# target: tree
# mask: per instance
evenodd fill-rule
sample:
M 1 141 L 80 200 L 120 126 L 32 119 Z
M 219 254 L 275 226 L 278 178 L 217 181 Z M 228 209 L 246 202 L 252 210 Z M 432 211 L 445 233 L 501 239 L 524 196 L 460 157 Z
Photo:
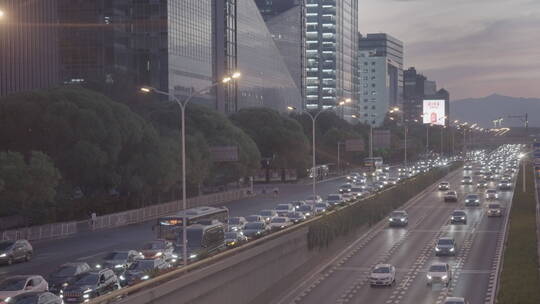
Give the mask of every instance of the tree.
M 308 166 L 310 150 L 309 142 L 304 133 L 302 126 L 295 120 L 280 114 L 274 110 L 266 108 L 247 108 L 239 111 L 231 116 L 232 121 L 252 138 L 257 145 L 263 157 L 272 159 L 271 166 L 275 168 L 293 168 L 298 170 L 298 172 L 304 172 Z
M 46 154 L 36 151 L 31 151 L 28 162 L 25 161 L 23 155 L 19 153 L 10 151 L 6 152 L 0 152 L 0 186 L 0 201 L 2 204 L 0 211 L 4 215 L 11 215 L 16 214 L 38 219 L 47 209 L 47 207 L 51 207 L 56 195 L 56 188 L 61 178 L 60 172 L 56 169 L 51 160 Z

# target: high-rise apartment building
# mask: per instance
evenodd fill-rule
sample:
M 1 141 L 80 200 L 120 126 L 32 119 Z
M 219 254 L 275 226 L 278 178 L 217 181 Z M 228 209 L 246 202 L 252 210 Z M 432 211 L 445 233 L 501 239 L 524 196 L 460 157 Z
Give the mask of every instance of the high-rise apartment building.
M 58 47 L 57 0 L 2 0 L 0 6 L 3 14 L 0 18 L 0 97 L 13 93 L 50 87 L 56 85 L 59 77 L 58 62 L 59 58 Z
M 358 66 L 358 76 L 359 86 L 358 97 L 359 113 L 360 115 L 359 120 L 364 123 L 378 127 L 383 124 L 386 114 L 390 106 L 390 100 L 391 90 L 388 70 L 389 66 L 387 56 L 380 56 L 380 54 L 374 51 L 359 51 Z
M 358 47 L 360 51 L 370 51 L 375 52 L 375 56 L 386 57 L 388 66 L 388 79 L 390 88 L 389 97 L 389 106 L 400 106 L 403 101 L 403 65 L 404 59 L 403 43 L 396 38 L 384 33 L 377 33 L 375 34 L 369 34 L 360 38 Z
M 306 0 L 306 43 L 306 70 L 305 97 L 307 109 L 326 108 L 336 105 L 340 100 L 350 98 L 355 100 L 352 104 L 348 105 L 345 113 L 351 113 L 356 107 L 355 84 L 355 71 L 357 63 L 358 0 Z

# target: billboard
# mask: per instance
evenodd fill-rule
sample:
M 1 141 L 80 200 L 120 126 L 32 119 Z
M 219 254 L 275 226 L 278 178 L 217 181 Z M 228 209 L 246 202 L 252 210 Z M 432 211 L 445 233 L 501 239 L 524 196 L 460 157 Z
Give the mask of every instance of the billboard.
M 423 100 L 423 123 L 426 124 L 441 125 L 445 125 L 445 100 Z

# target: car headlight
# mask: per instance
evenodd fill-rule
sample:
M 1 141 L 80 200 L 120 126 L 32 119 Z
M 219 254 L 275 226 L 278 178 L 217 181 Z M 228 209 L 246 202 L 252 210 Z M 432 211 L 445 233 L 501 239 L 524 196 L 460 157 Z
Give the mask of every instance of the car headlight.
M 150 278 L 149 275 L 145 275 L 141 277 L 141 280 L 148 280 Z
M 406 220 L 403 218 L 400 219 L 402 223 L 403 222 Z
M 177 259 L 178 257 L 178 255 L 174 254 L 172 254 L 172 258 Z
M 125 279 L 126 278 L 122 275 L 120 275 L 119 278 L 121 281 L 124 281 Z
M 69 283 L 66 282 L 62 284 L 62 287 L 66 287 L 69 286 Z
M 450 248 L 449 252 L 450 250 L 450 252 L 454 252 L 455 248 Z
M 2 253 L 1 255 L 0 253 L 0 257 L 5 257 L 8 255 L 6 253 Z
M 197 258 L 197 254 L 190 254 L 189 257 L 191 259 Z M 259 232 L 258 233 L 259 235 Z
M 163 255 L 163 252 L 157 252 L 155 255 L 155 257 L 159 257 Z
M 432 276 L 428 274 L 427 277 L 428 280 L 431 280 L 432 278 Z
M 116 269 L 122 268 L 125 266 L 122 264 L 118 264 L 113 267 Z
M 479 202 L 479 199 L 476 199 L 475 202 Z
M 465 217 L 461 217 L 462 220 L 465 220 Z
M 99 264 L 98 263 L 95 267 L 95 268 L 100 269 L 103 267 Z
M 83 297 L 85 299 L 87 299 L 91 296 L 88 294 L 84 294 Z
M 389 221 L 392 222 L 395 220 L 392 218 L 390 218 Z
M 446 280 L 448 278 L 447 275 L 443 275 L 445 276 L 442 276 L 442 280 Z
M 87 289 L 83 292 L 83 294 L 87 294 L 92 292 L 92 289 L 89 288 Z
M 439 252 L 440 250 L 441 249 L 437 247 L 436 246 L 435 251 Z

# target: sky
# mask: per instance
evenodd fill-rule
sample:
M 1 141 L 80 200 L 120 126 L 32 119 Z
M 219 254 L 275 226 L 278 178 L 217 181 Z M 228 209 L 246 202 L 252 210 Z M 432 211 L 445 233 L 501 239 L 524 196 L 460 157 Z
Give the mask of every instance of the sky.
M 443 87 L 449 90 L 452 100 L 483 97 L 495 93 L 516 97 L 540 97 L 540 0 L 359 0 L 359 29 L 362 34 L 370 33 L 385 32 L 403 41 L 405 48 L 405 69 L 412 66 L 432 80 L 436 80 L 439 88 Z

